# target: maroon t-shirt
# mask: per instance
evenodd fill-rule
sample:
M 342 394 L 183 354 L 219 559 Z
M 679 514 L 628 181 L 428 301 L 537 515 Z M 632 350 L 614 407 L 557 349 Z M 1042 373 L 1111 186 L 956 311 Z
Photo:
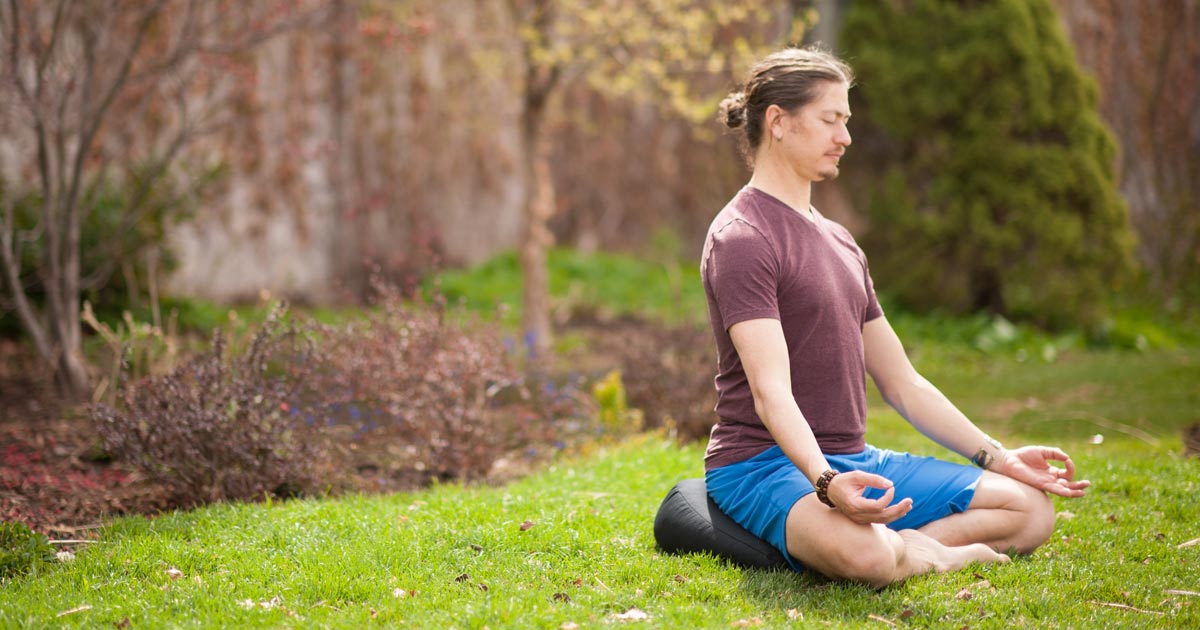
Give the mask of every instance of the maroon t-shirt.
M 708 232 L 702 256 L 701 271 L 719 356 L 716 379 L 718 423 L 713 428 L 705 459 L 706 470 L 748 459 L 776 444 L 755 410 L 750 385 L 728 331 L 733 324 L 752 319 L 771 318 L 780 320 L 789 353 L 793 394 L 823 452 L 832 454 L 860 452 L 865 446 L 866 390 L 862 328 L 866 322 L 883 315 L 874 292 L 865 255 L 845 228 L 815 212 L 815 223 L 767 193 L 748 186 L 743 188 L 715 218 Z

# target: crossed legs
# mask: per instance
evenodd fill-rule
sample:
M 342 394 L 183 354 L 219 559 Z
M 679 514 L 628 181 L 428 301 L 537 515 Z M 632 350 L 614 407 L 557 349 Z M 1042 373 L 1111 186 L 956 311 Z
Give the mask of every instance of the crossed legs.
M 846 579 L 881 587 L 921 573 L 952 571 L 971 563 L 1007 562 L 1009 558 L 1000 551 L 1030 552 L 1049 538 L 1055 522 L 1051 500 L 1038 490 L 1004 476 L 985 471 L 967 510 L 930 523 L 917 530 L 893 531 L 882 525 L 854 523 L 841 513 L 827 508 L 811 493 L 795 503 L 787 517 L 787 542 L 790 553 L 804 565 L 831 578 Z

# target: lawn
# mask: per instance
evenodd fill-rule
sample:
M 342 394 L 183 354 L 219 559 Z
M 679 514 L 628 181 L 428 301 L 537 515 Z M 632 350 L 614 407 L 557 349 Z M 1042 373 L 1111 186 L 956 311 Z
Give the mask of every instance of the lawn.
M 251 505 L 222 505 L 152 518 L 125 518 L 112 523 L 94 544 L 79 546 L 75 561 L 40 566 L 35 573 L 3 586 L 0 626 L 9 627 L 133 627 L 340 627 L 487 628 L 832 626 L 837 627 L 1200 627 L 1200 544 L 1186 544 L 1200 537 L 1200 459 L 1183 457 L 1179 428 L 1200 418 L 1200 351 L 1068 352 L 1051 363 L 1000 357 L 933 345 L 914 353 L 920 368 L 993 433 L 1011 444 L 1029 440 L 1055 443 L 1069 450 L 1094 487 L 1084 500 L 1058 500 L 1059 528 L 1042 550 L 1009 564 L 915 578 L 879 591 L 785 572 L 743 570 L 705 556 L 667 556 L 655 549 L 651 525 L 659 500 L 676 480 L 701 474 L 701 445 L 679 446 L 653 433 L 591 447 L 511 485 L 500 487 L 445 485 L 417 493 L 301 500 Z M 943 454 L 873 399 L 869 439 L 881 445 Z

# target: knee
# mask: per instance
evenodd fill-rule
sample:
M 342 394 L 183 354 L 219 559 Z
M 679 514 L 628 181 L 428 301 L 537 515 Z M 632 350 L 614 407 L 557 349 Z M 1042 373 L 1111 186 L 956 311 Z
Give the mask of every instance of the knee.
M 871 540 L 848 546 L 840 551 L 837 563 L 841 572 L 839 578 L 866 584 L 876 588 L 881 588 L 895 581 L 900 558 L 904 552 L 904 543 L 895 532 L 879 527 Z
M 1014 544 L 1015 552 L 1024 554 L 1030 553 L 1047 541 L 1052 534 L 1055 526 L 1056 515 L 1052 499 L 1043 492 L 1025 485 L 1020 511 L 1023 515 L 1023 526 L 1021 532 L 1015 537 Z

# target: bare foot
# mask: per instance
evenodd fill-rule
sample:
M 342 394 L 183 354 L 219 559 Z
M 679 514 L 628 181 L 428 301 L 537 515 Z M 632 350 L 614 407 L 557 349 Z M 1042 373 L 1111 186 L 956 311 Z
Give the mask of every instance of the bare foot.
M 1010 560 L 1008 556 L 996 552 L 986 545 L 979 543 L 954 547 L 946 546 L 927 535 L 915 530 L 903 530 L 898 532 L 905 545 L 905 555 L 902 572 L 905 577 L 933 571 L 938 573 L 957 570 L 973 562 L 984 563 L 1004 563 Z

